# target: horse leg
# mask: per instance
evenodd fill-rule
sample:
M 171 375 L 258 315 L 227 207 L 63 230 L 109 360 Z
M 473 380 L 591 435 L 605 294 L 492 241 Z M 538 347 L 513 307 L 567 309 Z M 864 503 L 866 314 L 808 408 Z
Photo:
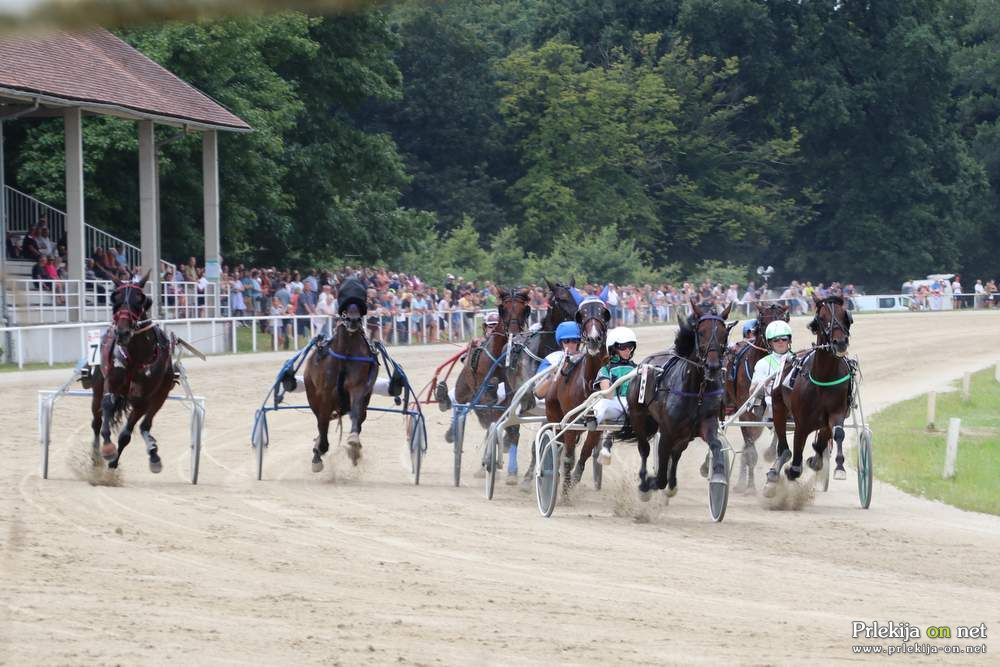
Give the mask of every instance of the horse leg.
M 315 473 L 322 472 L 324 465 L 321 457 L 327 453 L 329 449 L 328 431 L 331 418 L 329 412 L 325 411 L 321 416 L 317 416 L 318 437 L 315 445 L 313 449 L 312 470 Z
M 506 429 L 506 436 L 504 439 L 504 443 L 508 448 L 507 454 L 508 458 L 507 465 L 507 474 L 506 485 L 517 485 L 518 469 L 517 457 L 519 440 L 519 426 L 514 426 Z
M 831 435 L 831 431 L 829 427 L 823 427 L 818 432 L 813 444 L 814 455 L 809 457 L 806 462 L 813 471 L 821 471 L 824 465 L 823 456 L 825 450 L 829 442 Z
M 781 468 L 792 457 L 787 442 L 787 417 L 788 409 L 783 396 L 779 395 L 773 403 L 773 422 L 774 434 L 778 443 L 777 452 L 774 462 L 768 472 L 764 492 L 764 497 L 771 497 L 775 494 Z M 796 428 L 796 433 L 800 432 Z
M 575 460 L 575 448 L 579 435 L 577 432 L 569 431 L 563 435 L 564 448 L 563 457 L 563 479 L 564 489 L 568 490 L 573 484 L 572 476 Z
M 101 428 L 102 444 L 100 451 L 101 456 L 108 462 L 116 460 L 117 448 L 111 440 L 111 427 L 116 405 L 116 397 L 109 392 L 104 394 L 101 401 L 102 417 L 102 424 Z
M 794 481 L 801 475 L 802 471 L 803 453 L 806 441 L 810 432 L 803 422 L 802 428 L 797 428 L 794 433 L 793 444 L 793 454 L 791 463 L 786 470 L 786 476 L 790 481 Z
M 162 463 L 158 453 L 158 448 L 156 439 L 151 434 L 151 430 L 154 417 L 161 408 L 168 395 L 173 383 L 171 378 L 170 383 L 165 386 L 146 408 L 144 412 L 144 416 L 140 425 L 140 434 L 144 441 L 146 446 L 150 469 L 154 473 L 159 473 L 162 469 Z
M 844 467 L 845 458 L 843 452 L 843 445 L 845 438 L 845 432 L 843 425 L 846 416 L 842 414 L 838 414 L 831 417 L 832 431 L 832 435 L 837 445 L 836 464 L 834 471 L 834 479 L 841 480 L 846 479 L 846 471 Z
M 644 502 L 648 502 L 650 498 L 650 485 L 647 470 L 647 461 L 650 451 L 650 447 L 648 438 L 644 432 L 642 433 L 637 432 L 637 447 L 641 462 L 639 472 L 639 498 Z
M 587 460 L 592 456 L 594 448 L 597 446 L 602 432 L 596 431 L 587 434 L 579 457 L 576 463 L 573 475 L 573 483 L 575 484 L 580 482 L 584 473 Z
M 366 417 L 366 409 L 370 396 L 362 388 L 355 388 L 353 393 L 350 406 L 351 431 L 347 438 L 349 458 L 355 467 L 362 457 L 360 434 L 362 425 Z
M 95 465 L 99 463 L 100 459 L 100 436 L 103 419 L 102 401 L 103 389 L 103 381 L 95 377 L 93 381 L 92 390 L 92 420 L 91 424 L 93 433 L 92 452 L 92 461 Z
M 133 431 L 136 424 L 143 415 L 143 411 L 134 405 L 129 414 L 125 424 L 118 437 L 118 442 L 117 453 L 114 459 L 108 463 L 108 468 L 113 469 L 117 468 L 123 451 L 131 441 Z M 151 458 L 150 466 L 151 472 L 158 473 L 163 468 L 157 459 L 158 468 L 154 468 Z
M 707 420 L 702 422 L 701 435 L 702 439 L 708 444 L 712 460 L 710 483 L 728 483 L 728 479 L 726 473 L 726 454 L 722 447 L 722 443 L 718 433 L 718 422 L 713 416 Z
M 686 443 L 674 443 L 674 445 L 668 454 L 661 449 L 661 459 L 664 463 L 663 465 L 666 469 L 665 483 L 659 486 L 662 490 L 666 486 L 666 494 L 669 499 L 677 494 L 678 488 L 677 471 L 680 459 L 686 447 Z
M 741 455 L 741 474 L 740 478 L 742 486 L 745 470 L 746 482 L 745 491 L 749 494 L 755 493 L 755 469 L 758 459 L 758 454 L 755 443 L 760 434 L 761 430 L 756 428 L 748 427 L 741 429 L 744 441 L 743 451 Z
M 520 489 L 524 492 L 531 492 L 532 488 L 534 474 L 535 474 L 536 459 L 535 446 L 530 447 L 531 455 L 529 466 L 520 483 Z

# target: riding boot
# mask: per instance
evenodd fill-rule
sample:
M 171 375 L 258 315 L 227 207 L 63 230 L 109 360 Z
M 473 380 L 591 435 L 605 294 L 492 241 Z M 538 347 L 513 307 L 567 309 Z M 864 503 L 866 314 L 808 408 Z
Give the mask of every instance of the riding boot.
M 435 399 L 437 400 L 439 409 L 442 412 L 446 412 L 451 409 L 452 405 L 448 392 L 448 388 L 446 382 L 440 381 L 435 389 Z

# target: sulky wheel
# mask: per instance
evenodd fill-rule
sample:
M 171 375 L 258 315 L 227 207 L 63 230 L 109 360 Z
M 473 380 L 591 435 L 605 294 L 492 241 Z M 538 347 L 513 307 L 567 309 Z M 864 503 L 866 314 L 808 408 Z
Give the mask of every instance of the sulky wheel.
M 410 425 L 409 444 L 411 463 L 411 469 L 414 479 L 414 484 L 419 486 L 422 459 L 426 449 L 426 433 L 422 415 L 410 420 Z
M 454 479 L 454 484 L 457 488 L 460 484 L 461 472 L 462 452 L 464 440 L 466 413 L 456 410 L 453 417 L 451 431 L 453 437 L 454 467 L 453 475 Z
M 731 473 L 732 467 L 729 455 L 727 451 L 723 449 L 723 454 L 726 470 L 726 482 L 709 482 L 709 505 L 710 511 L 713 521 L 717 522 L 721 522 L 724 518 L 727 509 L 729 494 L 729 478 Z
M 540 436 L 539 447 L 539 454 L 537 464 L 535 480 L 536 499 L 538 508 L 543 517 L 550 517 L 554 509 L 557 500 L 559 479 L 559 452 L 560 448 L 558 442 L 552 440 L 550 433 L 545 433 Z
M 868 509 L 871 501 L 873 486 L 872 434 L 866 426 L 861 432 L 859 437 L 857 469 L 860 505 L 864 509 Z
M 492 499 L 494 493 L 497 471 L 500 466 L 500 445 L 497 425 L 494 423 L 488 427 L 484 443 L 483 464 L 485 472 L 485 494 L 487 499 Z

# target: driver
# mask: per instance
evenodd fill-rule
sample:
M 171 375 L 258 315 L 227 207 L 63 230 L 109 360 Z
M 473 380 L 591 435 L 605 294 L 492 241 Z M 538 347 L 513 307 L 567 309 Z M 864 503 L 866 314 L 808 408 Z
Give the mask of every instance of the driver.
M 637 339 L 635 333 L 628 327 L 616 327 L 608 332 L 607 343 L 610 360 L 599 370 L 594 386 L 594 390 L 608 390 L 615 381 L 633 371 L 638 365 L 632 360 L 637 347 Z M 626 381 L 617 388 L 614 397 L 602 399 L 594 405 L 594 417 L 599 424 L 620 419 L 626 414 L 626 398 L 630 381 Z M 603 437 L 598 460 L 603 466 L 611 463 L 611 437 Z
M 782 320 L 778 320 L 768 324 L 765 334 L 770 353 L 755 363 L 750 390 L 752 396 L 761 386 L 766 384 L 766 388 L 763 392 L 767 408 L 766 415 L 770 416 L 772 399 L 773 383 L 775 376 L 780 378 L 785 364 L 791 356 L 790 350 L 792 338 L 792 331 L 790 325 Z M 753 404 L 757 406 L 762 405 L 759 395 Z

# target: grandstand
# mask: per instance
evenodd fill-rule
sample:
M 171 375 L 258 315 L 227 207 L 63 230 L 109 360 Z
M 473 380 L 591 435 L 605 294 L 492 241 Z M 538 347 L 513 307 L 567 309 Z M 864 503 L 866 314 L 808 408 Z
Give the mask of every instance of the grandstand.
M 87 279 L 85 260 L 98 248 L 119 248 L 130 266 L 159 267 L 161 227 L 154 126 L 167 126 L 202 135 L 206 278 L 217 283 L 220 265 L 218 132 L 251 132 L 248 123 L 104 29 L 76 33 L 52 33 L 0 39 L 0 193 L 0 228 L 12 247 L 19 247 L 25 235 L 44 221 L 53 239 L 65 242 L 65 278 L 52 284 L 30 279 L 34 260 L 10 257 L 7 248 L 0 259 L 0 311 L 5 324 L 29 324 L 66 321 L 98 321 L 106 319 L 106 281 Z M 84 204 L 82 121 L 84 115 L 111 116 L 136 121 L 139 142 L 140 244 L 136 246 L 85 223 Z M 7 185 L 4 169 L 4 124 L 22 121 L 62 118 L 64 125 L 66 211 L 61 210 Z M 159 270 L 152 271 L 150 289 L 156 305 L 160 303 Z

